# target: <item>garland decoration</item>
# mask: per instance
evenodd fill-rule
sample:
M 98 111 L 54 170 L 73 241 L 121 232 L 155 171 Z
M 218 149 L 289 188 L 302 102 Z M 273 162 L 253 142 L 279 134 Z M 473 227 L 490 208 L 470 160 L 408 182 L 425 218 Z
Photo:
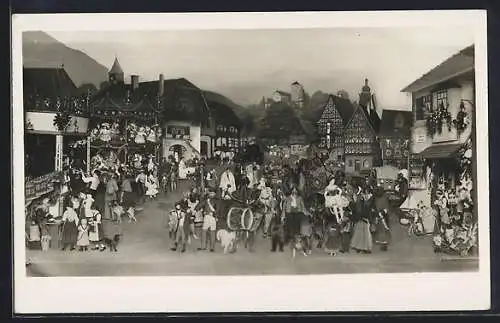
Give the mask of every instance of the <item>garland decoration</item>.
M 72 118 L 70 113 L 70 109 L 66 109 L 64 105 L 62 103 L 60 99 L 57 99 L 56 106 L 57 111 L 55 116 L 54 119 L 53 124 L 57 129 L 57 130 L 61 132 L 66 130 Z
M 426 123 L 428 135 L 432 136 L 437 133 L 440 134 L 442 133 L 443 127 L 445 124 L 450 132 L 453 123 L 451 115 L 448 110 L 449 104 L 447 104 L 445 108 L 444 103 L 440 103 L 439 107 L 434 111 L 430 115 L 427 119 Z

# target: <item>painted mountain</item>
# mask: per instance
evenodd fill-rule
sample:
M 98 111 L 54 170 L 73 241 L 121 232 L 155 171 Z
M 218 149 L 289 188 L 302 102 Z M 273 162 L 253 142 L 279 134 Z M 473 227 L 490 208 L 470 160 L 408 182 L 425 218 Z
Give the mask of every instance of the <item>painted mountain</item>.
M 70 48 L 42 31 L 23 32 L 23 63 L 24 67 L 36 67 L 40 68 L 47 67 L 59 67 L 63 64 L 66 71 L 77 87 L 87 84 L 92 84 L 99 89 L 100 84 L 108 79 L 108 69 L 83 52 Z

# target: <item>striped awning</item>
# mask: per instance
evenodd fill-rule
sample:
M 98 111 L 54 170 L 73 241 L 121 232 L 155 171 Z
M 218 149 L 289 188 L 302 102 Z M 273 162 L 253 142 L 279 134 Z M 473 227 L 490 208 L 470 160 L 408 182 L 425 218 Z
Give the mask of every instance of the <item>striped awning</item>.
M 460 148 L 462 144 L 445 144 L 441 145 L 434 145 L 429 147 L 420 153 L 420 154 L 423 158 L 430 159 L 442 159 L 454 157 L 457 152 Z

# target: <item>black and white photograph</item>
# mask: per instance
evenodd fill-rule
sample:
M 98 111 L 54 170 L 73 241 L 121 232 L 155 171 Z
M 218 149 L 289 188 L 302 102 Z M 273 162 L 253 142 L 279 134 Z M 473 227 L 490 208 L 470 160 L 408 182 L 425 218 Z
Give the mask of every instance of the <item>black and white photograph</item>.
M 48 302 L 54 312 L 77 311 L 77 305 L 90 311 L 153 311 L 153 305 L 140 302 L 143 296 L 162 304 L 156 311 L 202 311 L 245 310 L 337 310 L 428 309 L 487 309 L 489 305 L 489 228 L 486 13 L 478 11 L 323 13 L 97 15 L 20 15 L 13 18 L 13 170 L 16 289 L 25 299 L 15 301 L 36 312 L 48 312 Z M 63 309 L 67 294 L 75 304 Z M 263 302 L 252 307 L 249 298 Z

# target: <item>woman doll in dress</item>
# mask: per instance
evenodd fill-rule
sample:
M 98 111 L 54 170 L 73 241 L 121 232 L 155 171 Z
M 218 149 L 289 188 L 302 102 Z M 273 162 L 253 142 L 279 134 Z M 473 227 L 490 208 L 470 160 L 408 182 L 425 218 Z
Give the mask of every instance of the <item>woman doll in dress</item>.
M 359 253 L 371 253 L 373 244 L 372 239 L 372 235 L 370 229 L 370 222 L 371 214 L 373 207 L 373 197 L 370 189 L 366 189 L 365 194 L 361 194 L 357 197 L 361 199 L 356 203 L 354 215 L 354 220 L 355 222 L 353 235 L 351 241 L 351 248 L 355 250 Z
M 89 222 L 89 240 L 94 246 L 93 250 L 97 250 L 104 251 L 105 247 L 103 243 L 101 243 L 103 237 L 102 234 L 102 217 L 100 212 L 96 208 L 93 204 L 92 206 L 92 217 L 90 221 Z
M 62 221 L 63 225 L 62 232 L 62 242 L 61 240 L 63 246 L 62 250 L 65 251 L 68 246 L 71 251 L 75 249 L 75 247 L 77 240 L 77 233 L 78 235 L 77 227 L 79 222 L 77 213 L 75 211 L 72 207 L 71 201 L 68 201 L 65 212 L 63 214 Z
M 157 179 L 152 175 L 154 174 L 149 174 L 149 176 L 147 176 L 147 179 L 145 184 L 146 186 L 146 195 L 150 197 L 150 199 L 155 199 L 158 193 L 158 184 Z
M 88 251 L 88 246 L 90 245 L 89 236 L 89 226 L 86 218 L 82 218 L 84 219 L 81 219 L 77 229 L 78 231 L 77 243 L 76 244 L 79 248 L 80 252 L 84 251 Z

